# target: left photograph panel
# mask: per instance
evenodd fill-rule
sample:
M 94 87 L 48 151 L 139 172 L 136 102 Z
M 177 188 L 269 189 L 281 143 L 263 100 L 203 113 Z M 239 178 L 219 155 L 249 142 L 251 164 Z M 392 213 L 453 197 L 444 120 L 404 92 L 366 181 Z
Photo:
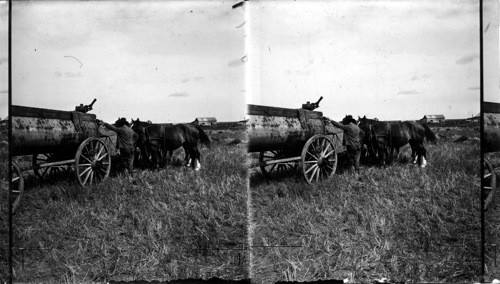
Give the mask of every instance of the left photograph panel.
M 231 280 L 248 279 L 247 232 L 247 180 L 245 122 L 244 9 L 233 9 L 235 3 L 218 1 L 70 2 L 63 1 L 29 2 L 13 1 L 12 6 L 12 63 L 11 152 L 14 171 L 13 189 L 13 278 L 15 282 L 64 282 L 152 280 L 165 281 L 190 278 L 207 279 L 214 277 Z
M 0 1 L 0 282 L 5 282 L 8 278 L 8 258 L 7 254 L 8 244 L 8 216 L 4 210 L 8 208 L 8 198 L 7 198 L 9 186 L 8 175 L 8 100 L 8 15 L 8 1 Z

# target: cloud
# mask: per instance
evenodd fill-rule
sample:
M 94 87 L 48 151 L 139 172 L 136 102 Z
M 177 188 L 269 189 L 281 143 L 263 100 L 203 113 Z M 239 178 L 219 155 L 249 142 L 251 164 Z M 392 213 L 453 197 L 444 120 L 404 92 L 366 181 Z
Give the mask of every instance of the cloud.
M 416 74 L 415 74 L 409 79 L 412 81 L 416 81 L 422 79 L 424 80 L 432 77 L 432 75 L 428 74 L 424 74 L 420 76 Z
M 8 60 L 8 58 L 6 57 L 0 57 L 0 65 L 7 62 Z
M 463 56 L 463 57 L 456 61 L 456 64 L 460 64 L 462 65 L 470 63 L 476 59 L 479 59 L 479 55 L 475 53 L 473 54 L 471 54 Z
M 474 87 L 469 87 L 468 90 L 480 90 L 480 87 L 478 86 Z
M 0 90 L 0 93 L 8 93 L 8 90 L 6 89 L 2 90 Z
M 415 90 L 404 90 L 399 92 L 398 91 L 398 95 L 413 95 L 421 93 Z
M 77 73 L 71 72 L 66 72 L 65 71 L 64 76 L 68 78 L 80 77 L 83 75 L 79 72 Z
M 186 77 L 188 78 L 184 78 L 180 81 L 183 83 L 187 83 L 191 81 L 191 80 L 195 82 L 200 82 L 205 78 L 201 76 L 196 76 L 192 78 Z
M 168 96 L 170 97 L 187 97 L 190 95 L 186 92 L 176 92 L 178 93 L 173 93 Z
M 311 74 L 311 71 L 309 70 L 287 70 L 283 72 L 287 75 L 291 75 L 306 76 Z
M 57 77 L 73 78 L 78 77 L 82 77 L 82 76 L 81 72 L 66 72 L 62 73 L 59 71 L 55 71 L 54 74 Z
M 240 59 L 236 59 L 231 61 L 226 65 L 230 67 L 235 67 L 243 65 L 245 63 Z

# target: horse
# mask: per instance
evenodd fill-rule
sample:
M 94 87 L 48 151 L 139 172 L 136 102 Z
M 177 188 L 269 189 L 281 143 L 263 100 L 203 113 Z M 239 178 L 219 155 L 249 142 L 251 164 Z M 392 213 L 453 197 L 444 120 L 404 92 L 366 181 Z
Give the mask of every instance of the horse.
M 134 121 L 132 118 L 131 128 L 138 134 L 139 138 L 136 143 L 140 150 L 140 159 L 137 159 L 138 162 L 142 161 L 142 162 L 146 161 L 152 168 L 161 167 L 165 165 L 164 161 L 164 157 L 165 153 L 163 151 L 164 146 L 163 143 L 163 131 L 164 125 L 154 124 L 150 122 L 143 122 L 138 119 Z
M 434 144 L 437 144 L 437 137 L 429 127 L 425 124 L 421 124 L 414 121 L 405 121 L 397 123 L 393 123 L 391 128 L 390 141 L 391 155 L 394 149 L 398 155 L 399 153 L 399 149 L 409 143 L 412 150 L 412 156 L 413 163 L 418 163 L 421 167 L 425 167 L 427 163 L 426 158 L 427 158 L 426 153 L 427 151 L 424 146 L 424 139 Z
M 379 155 L 379 159 L 384 165 L 386 157 L 390 156 L 392 161 L 394 153 L 399 154 L 399 149 L 406 144 L 410 144 L 412 152 L 411 156 L 414 163 L 418 163 L 421 167 L 425 167 L 427 163 L 426 158 L 426 150 L 423 144 L 424 139 L 435 144 L 437 140 L 437 137 L 427 125 L 418 123 L 414 121 L 407 121 L 394 123 L 382 122 L 377 122 L 373 120 L 370 120 L 365 117 L 360 119 L 359 125 L 366 133 L 365 138 L 367 143 L 376 150 Z
M 210 148 L 210 139 L 200 126 L 190 123 L 185 124 L 178 124 L 165 127 L 163 132 L 162 141 L 165 153 L 168 151 L 171 159 L 172 152 L 182 146 L 185 152 L 185 166 L 192 166 L 196 170 L 200 170 L 201 165 L 200 160 L 201 156 L 198 147 L 200 143 Z
M 390 124 L 386 122 L 381 122 L 377 119 L 369 119 L 365 116 L 361 119 L 358 115 L 358 127 L 363 130 L 365 134 L 361 142 L 366 146 L 366 154 L 363 156 L 367 156 L 374 161 L 378 159 L 380 163 L 384 164 L 387 156 L 388 158 L 389 152 L 385 142 L 387 135 L 390 131 Z

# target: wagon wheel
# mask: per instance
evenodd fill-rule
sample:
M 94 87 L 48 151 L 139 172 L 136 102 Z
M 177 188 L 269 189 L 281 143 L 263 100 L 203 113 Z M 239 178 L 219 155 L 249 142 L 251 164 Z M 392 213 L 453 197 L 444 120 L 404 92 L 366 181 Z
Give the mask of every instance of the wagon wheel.
M 330 178 L 335 172 L 337 165 L 337 152 L 331 139 L 324 135 L 318 134 L 312 137 L 308 140 L 303 148 L 301 157 L 303 174 L 309 184 L 313 182 Z
M 108 177 L 111 169 L 111 156 L 107 146 L 100 138 L 91 137 L 84 140 L 77 150 L 74 165 L 76 177 L 82 187 L 98 183 Z
M 42 180 L 47 180 L 51 176 L 60 174 L 64 172 L 68 172 L 70 170 L 70 166 L 66 165 L 52 166 L 48 167 L 40 168 L 40 165 L 47 163 L 59 161 L 59 157 L 54 153 L 42 154 L 37 154 L 33 155 L 32 162 L 33 170 L 36 177 Z
M 484 166 L 483 183 L 484 187 L 483 188 L 483 192 L 486 196 L 485 200 L 484 201 L 484 210 L 487 210 L 488 207 L 491 203 L 493 199 L 496 188 L 496 175 L 493 167 L 489 160 L 485 158 L 484 161 L 485 165 Z
M 20 203 L 24 193 L 24 180 L 22 174 L 22 172 L 18 165 L 13 160 L 12 163 L 12 176 L 11 180 L 10 187 L 7 187 L 11 190 L 11 194 L 12 214 L 13 214 L 19 206 Z M 7 207 L 5 211 L 8 212 L 8 207 Z
M 269 165 L 261 166 L 259 167 L 264 175 L 269 178 L 272 173 L 276 173 L 281 176 L 289 176 L 295 173 L 298 167 L 298 163 L 295 161 L 290 161 L 292 162 L 278 163 Z M 266 162 L 281 159 L 289 157 L 283 150 L 274 150 L 272 151 L 260 152 L 259 159 L 259 163 L 262 164 Z

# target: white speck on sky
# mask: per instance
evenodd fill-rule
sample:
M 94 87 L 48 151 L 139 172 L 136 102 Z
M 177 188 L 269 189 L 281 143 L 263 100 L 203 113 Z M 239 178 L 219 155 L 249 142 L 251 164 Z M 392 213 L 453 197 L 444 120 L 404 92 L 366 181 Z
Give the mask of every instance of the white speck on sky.
M 307 101 L 316 101 L 320 96 L 324 97 L 318 110 L 333 119 L 340 119 L 347 114 L 357 115 L 389 120 L 412 120 L 420 118 L 427 114 L 443 114 L 448 118 L 464 118 L 478 114 L 480 102 L 479 85 L 479 1 L 412 1 L 252 1 L 250 8 L 252 41 L 251 60 L 252 96 L 248 98 L 250 103 L 291 108 L 298 108 Z
M 244 29 L 237 28 L 244 20 L 244 9 L 231 9 L 237 1 L 104 1 L 98 2 L 76 1 L 46 1 L 26 2 L 14 1 L 12 26 L 13 98 L 12 104 L 63 110 L 72 110 L 81 103 L 88 104 L 96 97 L 93 113 L 100 119 L 113 123 L 118 117 L 139 118 L 156 122 L 189 122 L 198 117 L 215 117 L 220 121 L 233 121 L 243 119 L 245 115 L 244 64 L 240 59 L 244 56 Z

